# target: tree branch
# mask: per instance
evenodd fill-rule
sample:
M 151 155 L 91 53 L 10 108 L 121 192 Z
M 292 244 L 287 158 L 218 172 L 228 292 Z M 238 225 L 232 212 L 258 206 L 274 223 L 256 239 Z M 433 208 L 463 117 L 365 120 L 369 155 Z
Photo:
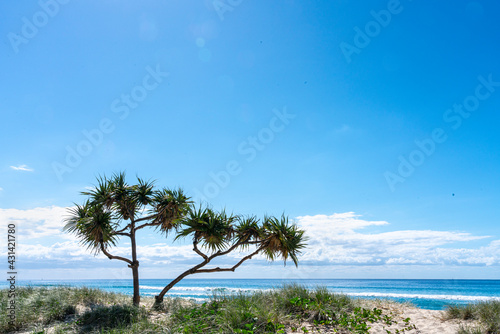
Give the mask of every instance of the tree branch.
M 149 220 L 156 217 L 159 213 L 155 213 L 155 214 L 148 216 L 140 218 L 135 220 L 136 223 L 142 221 Z M 141 227 L 136 228 L 138 229 Z
M 127 233 L 116 232 L 114 233 L 115 235 L 126 236 L 131 237 L 131 234 Z
M 250 259 L 254 256 L 258 254 L 260 251 L 264 249 L 264 247 L 261 247 L 251 254 L 248 255 L 244 257 L 236 264 L 233 267 L 229 268 L 222 268 L 218 267 L 209 269 L 198 269 L 193 272 L 195 273 L 202 273 L 221 272 L 225 272 L 230 271 L 234 272 L 242 263 Z
M 215 253 L 209 257 L 209 261 L 216 257 L 225 255 L 231 252 L 238 247 L 248 245 L 264 243 L 263 242 L 268 239 L 262 239 L 264 240 L 248 241 L 244 241 L 242 242 L 240 241 L 235 244 L 228 249 L 224 251 L 219 251 Z
M 152 222 L 153 223 L 147 223 L 139 226 L 135 228 L 135 232 L 136 231 L 145 227 L 150 226 L 156 226 L 161 224 L 161 222 L 156 223 Z M 137 221 L 138 220 L 134 221 L 137 222 Z
M 130 260 L 126 258 L 118 256 L 111 255 L 105 248 L 103 242 L 101 242 L 101 250 L 110 260 L 115 259 L 120 260 L 126 262 L 131 265 L 133 265 L 133 262 Z
M 204 259 L 207 260 L 208 260 L 208 256 L 203 253 L 198 249 L 197 245 L 198 241 L 194 240 L 196 241 L 193 241 L 193 250 Z
M 127 226 L 122 229 L 118 231 L 116 231 L 116 234 L 121 233 L 128 229 L 129 227 L 130 229 L 131 224 L 128 224 Z
M 198 269 L 206 265 L 209 261 L 210 260 L 206 259 L 204 261 L 192 268 L 187 270 L 172 281 L 164 288 L 163 289 L 158 296 L 155 296 L 155 304 L 158 304 L 163 302 L 163 298 L 166 293 L 174 286 L 185 277 L 194 273 Z
M 158 217 L 158 215 L 161 215 L 167 208 L 170 205 L 166 205 L 168 206 L 166 207 L 164 207 L 158 212 L 149 216 L 138 218 L 140 219 L 135 220 L 136 223 L 142 221 L 149 220 Z M 157 222 L 159 223 L 149 223 L 139 226 L 134 230 L 137 230 L 147 226 L 154 226 L 161 225 L 161 222 Z
M 172 281 L 161 291 L 159 295 L 155 296 L 156 304 L 161 303 L 165 294 L 174 286 L 181 280 L 185 277 L 193 274 L 205 272 L 226 271 L 234 271 L 238 267 L 245 261 L 251 258 L 266 247 L 262 246 L 253 253 L 242 258 L 236 265 L 231 268 L 225 269 L 218 268 L 203 270 L 199 269 L 203 267 L 209 263 L 213 258 L 224 255 L 228 253 L 236 248 L 241 245 L 241 243 L 237 243 L 224 252 L 218 252 L 209 257 L 204 258 L 204 261 L 193 267 L 187 270 Z M 194 245 L 197 243 L 195 240 Z
M 231 252 L 238 247 L 245 244 L 245 242 L 238 242 L 226 250 L 221 252 L 222 251 L 218 251 L 210 256 L 209 259 L 209 261 L 216 257 L 225 255 Z

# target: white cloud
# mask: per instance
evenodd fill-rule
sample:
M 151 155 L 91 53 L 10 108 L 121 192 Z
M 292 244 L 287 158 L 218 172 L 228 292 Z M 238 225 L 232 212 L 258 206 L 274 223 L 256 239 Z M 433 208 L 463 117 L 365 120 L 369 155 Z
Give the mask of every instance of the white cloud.
M 303 267 L 308 268 L 315 266 L 320 273 L 322 267 L 329 271 L 340 266 L 349 267 L 389 267 L 409 265 L 413 267 L 434 265 L 451 266 L 492 266 L 500 264 L 500 240 L 495 240 L 481 247 L 466 247 L 468 242 L 486 239 L 488 236 L 475 236 L 465 232 L 425 230 L 382 231 L 389 228 L 390 224 L 385 221 L 372 221 L 364 220 L 353 212 L 328 215 L 302 216 L 297 218 L 297 223 L 305 230 L 309 238 L 308 245 L 299 259 Z M 8 209 L 0 209 L 0 225 L 3 229 L 10 223 L 16 224 L 19 255 L 27 269 L 40 270 L 44 268 L 82 268 L 95 267 L 124 268 L 124 275 L 128 273 L 128 268 L 120 261 L 110 261 L 102 254 L 95 257 L 92 253 L 80 244 L 75 236 L 61 231 L 64 224 L 63 219 L 67 214 L 67 208 L 53 206 L 26 210 Z M 138 254 L 143 270 L 172 270 L 176 268 L 182 270 L 198 262 L 202 259 L 192 251 L 192 245 L 176 245 L 169 242 L 144 243 L 149 238 L 138 240 Z M 110 253 L 130 258 L 130 246 L 125 238 L 118 246 L 110 249 Z M 217 266 L 227 266 L 234 265 L 243 253 L 233 253 L 213 263 Z M 243 266 L 250 268 L 267 264 L 263 256 L 257 256 Z M 3 256 L 6 250 L 0 250 Z
M 24 164 L 23 165 L 15 166 L 10 166 L 10 168 L 14 170 L 21 171 L 33 172 L 35 170 L 31 168 Z
M 26 244 L 20 243 L 19 250 L 19 255 L 25 259 L 36 261 L 43 260 L 41 261 L 51 260 L 66 261 L 70 260 L 72 262 L 89 259 L 95 257 L 83 247 L 79 245 L 78 241 L 66 241 L 56 243 L 50 246 L 46 246 L 39 244 Z
M 3 191 L 4 190 L 1 186 L 0 189 L 0 191 Z
M 475 236 L 465 232 L 422 230 L 407 230 L 378 233 L 362 233 L 358 231 L 371 226 L 386 226 L 390 223 L 383 221 L 369 221 L 363 220 L 352 212 L 330 215 L 322 215 L 297 217 L 298 223 L 305 231 L 309 238 L 308 247 L 301 258 L 302 261 L 316 262 L 324 264 L 362 265 L 407 264 L 434 265 L 439 264 L 452 265 L 489 265 L 500 264 L 500 240 L 493 241 L 487 246 L 479 248 L 452 248 L 453 243 L 474 241 L 489 238 L 488 236 Z
M 17 227 L 17 232 L 21 240 L 37 239 L 47 237 L 55 237 L 65 239 L 74 239 L 69 235 L 62 232 L 62 228 L 64 225 L 63 219 L 68 215 L 67 208 L 52 206 L 51 207 L 28 209 L 29 210 L 7 209 L 0 209 L 0 226 L 6 226 L 11 223 L 15 223 Z

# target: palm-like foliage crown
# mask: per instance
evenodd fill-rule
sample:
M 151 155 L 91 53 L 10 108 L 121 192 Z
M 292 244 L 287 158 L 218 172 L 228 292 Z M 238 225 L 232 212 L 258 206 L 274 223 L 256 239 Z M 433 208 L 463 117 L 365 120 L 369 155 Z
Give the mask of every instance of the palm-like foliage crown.
M 222 252 L 238 248 L 244 249 L 253 244 L 264 253 L 267 258 L 272 261 L 279 257 L 283 259 L 286 265 L 286 260 L 290 258 L 298 266 L 298 256 L 306 245 L 304 231 L 299 229 L 296 225 L 290 223 L 287 217 L 283 216 L 279 218 L 266 216 L 262 225 L 256 217 L 244 218 L 240 216 L 228 215 L 225 211 L 217 212 L 209 208 L 200 208 L 190 207 L 187 214 L 178 221 L 180 226 L 176 239 L 191 236 L 195 244 L 199 243 L 206 248 L 213 252 Z
M 81 193 L 89 198 L 82 206 L 77 204 L 69 210 L 69 215 L 65 220 L 66 224 L 64 230 L 77 235 L 82 243 L 97 253 L 103 249 L 115 244 L 119 235 L 131 230 L 141 228 L 145 226 L 136 226 L 136 222 L 151 220 L 145 225 L 157 227 L 164 232 L 167 232 L 176 226 L 176 221 L 186 213 L 191 203 L 190 198 L 185 195 L 181 189 L 176 190 L 164 189 L 155 190 L 153 181 L 148 181 L 138 178 L 136 185 L 128 185 L 125 179 L 125 173 L 114 174 L 111 178 L 97 177 L 97 184 L 90 190 Z M 130 221 L 129 225 L 120 230 L 120 226 L 123 221 Z

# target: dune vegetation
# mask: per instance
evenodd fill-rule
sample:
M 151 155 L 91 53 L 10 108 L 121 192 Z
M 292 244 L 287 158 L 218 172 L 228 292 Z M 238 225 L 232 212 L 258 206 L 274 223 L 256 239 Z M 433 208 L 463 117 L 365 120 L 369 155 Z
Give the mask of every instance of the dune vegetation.
M 462 325 L 458 334 L 484 334 L 482 333 L 493 334 L 500 333 L 500 301 L 496 300 L 491 301 L 463 305 L 456 305 L 448 306 L 446 313 L 448 319 L 455 319 L 469 321 L 475 321 L 479 323 L 475 325 Z
M 145 297 L 141 307 L 134 306 L 129 296 L 107 292 L 97 289 L 60 286 L 54 287 L 19 287 L 16 291 L 16 321 L 11 325 L 6 312 L 0 312 L 0 333 L 93 333 L 152 333 L 236 333 L 247 334 L 270 333 L 367 333 L 374 326 L 385 334 L 408 333 L 418 332 L 412 319 L 399 317 L 391 311 L 410 306 L 387 301 L 358 299 L 331 292 L 324 288 L 309 290 L 299 285 L 288 285 L 267 291 L 260 291 L 249 294 L 225 294 L 221 291 L 216 292 L 203 303 L 176 298 L 166 298 L 160 309 L 152 297 Z M 475 334 L 500 333 L 500 302 L 496 301 L 459 306 L 449 306 L 444 313 L 449 321 L 459 321 L 464 324 L 458 328 L 457 334 Z M 0 306 L 5 310 L 8 300 L 8 290 L 0 290 Z
M 390 327 L 396 322 L 392 316 L 375 307 L 364 308 L 361 301 L 347 296 L 333 293 L 322 287 L 312 291 L 297 285 L 289 285 L 269 291 L 231 295 L 215 292 L 204 304 L 180 299 L 167 298 L 159 310 L 155 305 L 153 298 L 144 298 L 143 306 L 137 307 L 132 304 L 129 296 L 105 292 L 99 289 L 64 287 L 21 287 L 17 289 L 16 307 L 16 320 L 12 326 L 3 311 L 0 317 L 0 332 L 4 333 L 20 331 L 27 333 L 241 333 L 249 334 L 258 333 L 308 333 L 313 328 L 324 328 L 337 329 L 338 333 L 368 333 L 371 322 L 385 322 L 390 333 Z M 7 290 L 1 290 L 0 302 L 4 310 L 8 302 Z M 411 327 L 409 318 L 404 326 Z

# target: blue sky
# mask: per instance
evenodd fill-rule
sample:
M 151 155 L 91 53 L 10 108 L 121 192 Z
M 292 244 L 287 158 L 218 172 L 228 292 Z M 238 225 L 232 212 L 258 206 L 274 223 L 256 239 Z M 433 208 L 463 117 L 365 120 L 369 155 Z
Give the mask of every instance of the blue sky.
M 91 259 L 70 237 L 60 233 L 65 208 L 84 199 L 78 193 L 94 183 L 96 175 L 125 170 L 132 180 L 135 175 L 156 180 L 160 186 L 182 187 L 196 200 L 243 214 L 287 214 L 310 232 L 311 246 L 304 255 L 302 269 L 272 265 L 258 259 L 230 277 L 267 277 L 438 278 L 496 278 L 500 273 L 500 163 L 499 148 L 500 94 L 499 5 L 494 1 L 425 2 L 421 1 L 290 1 L 111 1 L 44 0 L 28 2 L 9 1 L 0 3 L 1 68 L 0 179 L 0 217 L 3 227 L 13 220 L 19 224 L 19 263 L 26 278 L 102 277 L 104 268 L 110 268 L 127 277 L 118 264 L 99 258 Z M 139 243 L 158 256 L 143 259 L 142 277 L 170 277 L 193 261 L 187 246 L 146 232 Z

